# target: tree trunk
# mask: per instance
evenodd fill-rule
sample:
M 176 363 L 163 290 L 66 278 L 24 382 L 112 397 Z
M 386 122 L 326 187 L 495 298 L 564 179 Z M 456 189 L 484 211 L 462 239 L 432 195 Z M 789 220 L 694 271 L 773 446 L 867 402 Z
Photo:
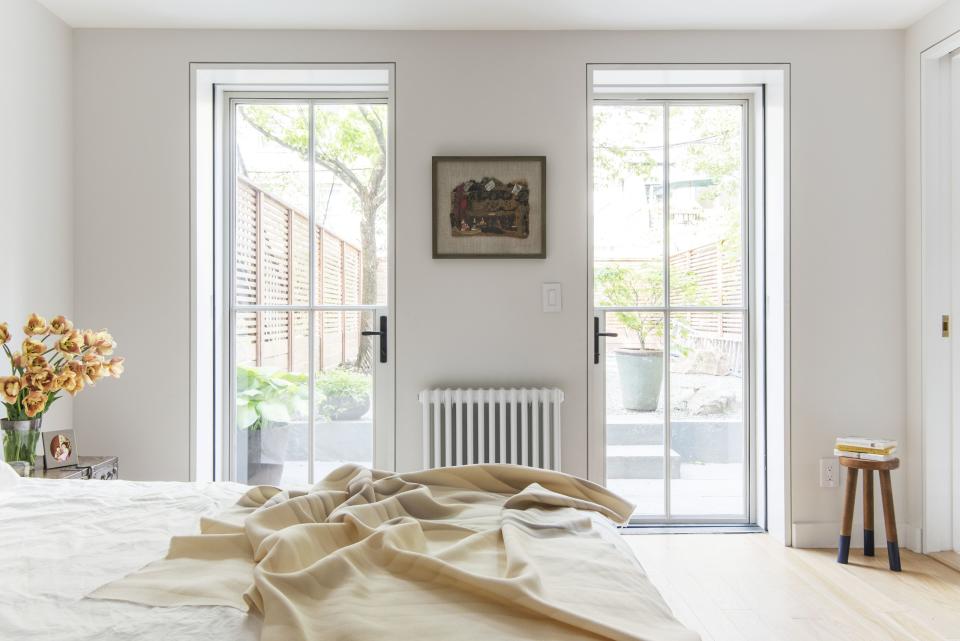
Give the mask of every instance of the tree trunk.
M 361 281 L 362 279 L 360 302 L 365 305 L 376 305 L 378 301 L 378 266 L 376 240 L 376 220 L 378 207 L 365 199 L 361 199 Z M 374 337 L 360 341 L 355 368 L 363 372 L 371 372 L 373 364 L 373 358 L 379 347 L 375 344 L 378 339 Z M 372 331 L 378 328 L 378 319 L 376 314 L 362 313 L 361 318 L 361 330 L 366 331 Z

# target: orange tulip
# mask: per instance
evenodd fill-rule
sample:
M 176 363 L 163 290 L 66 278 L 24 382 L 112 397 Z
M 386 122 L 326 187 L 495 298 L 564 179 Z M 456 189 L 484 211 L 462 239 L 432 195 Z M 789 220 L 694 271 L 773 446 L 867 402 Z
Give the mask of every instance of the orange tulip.
M 45 351 L 45 346 L 39 340 L 28 338 L 23 341 L 22 345 L 23 355 L 27 358 L 38 355 L 42 355 Z
M 55 347 L 59 353 L 68 358 L 80 354 L 83 346 L 83 336 L 76 330 L 70 330 L 57 342 Z
M 45 393 L 38 391 L 32 391 L 23 399 L 22 403 L 25 414 L 30 418 L 34 418 L 38 414 L 42 413 L 45 408 L 47 400 L 47 396 Z
M 50 392 L 54 384 L 54 375 L 52 370 L 48 369 L 38 369 L 30 371 L 23 376 L 23 385 L 35 391 Z
M 107 362 L 104 363 L 104 367 L 107 373 L 113 378 L 118 378 L 123 374 L 124 370 L 123 364 L 125 359 L 121 357 L 116 357 Z
M 73 323 L 61 315 L 51 320 L 49 325 L 51 334 L 62 335 L 69 333 L 73 328 Z
M 11 377 L 0 378 L 0 395 L 6 403 L 15 403 L 21 390 L 21 382 L 19 378 L 15 376 L 9 376 Z
M 24 333 L 29 336 L 47 334 L 49 331 L 49 327 L 46 319 L 34 313 L 29 317 L 25 326 L 24 327 Z
M 72 396 L 76 396 L 84 387 L 84 382 L 82 376 L 79 376 L 69 369 L 62 372 L 58 377 L 58 382 L 59 388 L 65 391 Z
M 97 382 L 104 375 L 103 368 L 103 362 L 100 357 L 93 353 L 89 353 L 83 356 L 84 376 L 85 381 L 91 385 Z
M 6 344 L 10 340 L 11 336 L 8 327 L 7 323 L 0 323 L 0 344 Z

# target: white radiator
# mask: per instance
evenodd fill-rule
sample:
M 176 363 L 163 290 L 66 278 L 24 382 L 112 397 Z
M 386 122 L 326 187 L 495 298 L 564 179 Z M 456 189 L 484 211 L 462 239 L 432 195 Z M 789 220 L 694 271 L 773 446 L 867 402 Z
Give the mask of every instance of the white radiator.
M 560 405 L 564 398 L 562 390 L 539 388 L 513 388 L 509 389 L 427 389 L 419 394 L 422 417 L 423 467 L 428 468 L 483 463 L 509 463 L 554 470 L 560 468 Z

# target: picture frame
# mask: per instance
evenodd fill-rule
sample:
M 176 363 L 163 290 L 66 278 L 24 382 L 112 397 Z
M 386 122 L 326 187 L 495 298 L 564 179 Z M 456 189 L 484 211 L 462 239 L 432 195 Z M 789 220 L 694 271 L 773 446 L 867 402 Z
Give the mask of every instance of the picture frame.
M 477 259 L 546 258 L 546 156 L 434 156 L 432 160 L 432 255 L 434 259 L 456 258 Z
M 42 432 L 42 437 L 44 453 L 44 464 L 46 469 L 53 469 L 70 466 L 76 466 L 78 462 L 77 447 L 75 432 L 71 429 L 53 430 Z

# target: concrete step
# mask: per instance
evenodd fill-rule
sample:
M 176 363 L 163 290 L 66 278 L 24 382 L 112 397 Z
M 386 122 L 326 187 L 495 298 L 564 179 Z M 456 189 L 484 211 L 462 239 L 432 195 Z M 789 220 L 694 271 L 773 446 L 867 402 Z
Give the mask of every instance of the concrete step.
M 740 461 L 743 455 L 743 422 L 739 419 L 706 417 L 702 418 L 676 418 L 671 421 L 671 446 L 680 456 L 684 462 L 715 463 L 730 463 Z M 608 446 L 655 445 L 663 442 L 664 434 L 663 416 L 651 413 L 607 417 L 606 442 Z
M 645 445 L 608 445 L 606 449 L 606 473 L 608 479 L 654 479 L 663 478 L 664 470 L 664 459 L 663 445 L 649 444 Z M 671 450 L 670 454 L 671 468 L 671 478 L 680 478 L 681 462 L 680 455 L 676 452 Z

